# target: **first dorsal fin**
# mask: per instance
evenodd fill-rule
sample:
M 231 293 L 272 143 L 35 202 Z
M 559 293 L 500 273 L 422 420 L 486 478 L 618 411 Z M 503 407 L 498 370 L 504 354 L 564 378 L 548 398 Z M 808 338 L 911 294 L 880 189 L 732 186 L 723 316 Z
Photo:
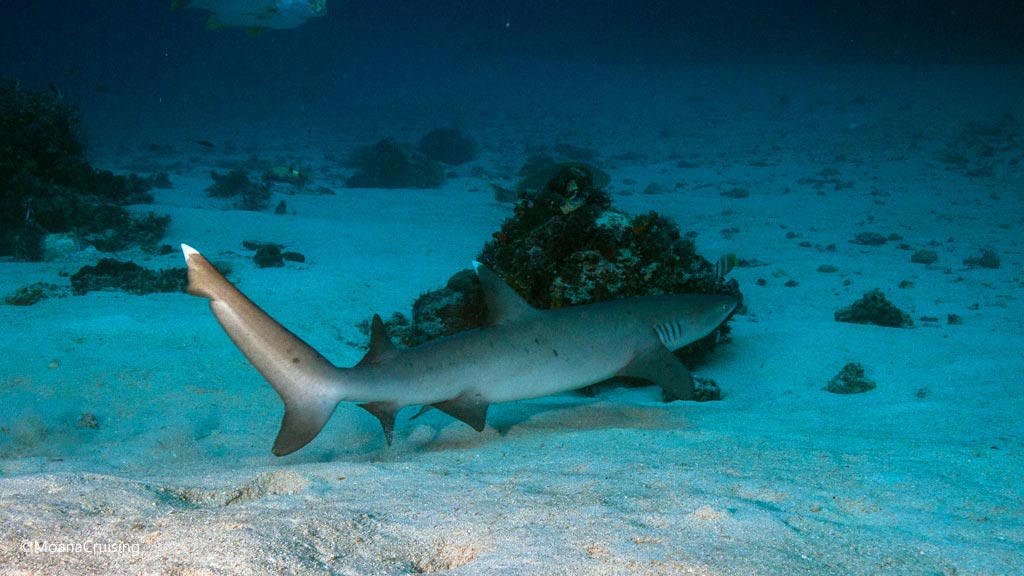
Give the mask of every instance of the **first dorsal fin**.
M 491 270 L 479 262 L 474 261 L 473 265 L 476 273 L 481 283 L 487 310 L 487 317 L 485 325 L 492 325 L 502 323 L 529 314 L 535 311 L 523 298 Z
M 374 314 L 371 324 L 370 344 L 369 349 L 358 365 L 373 364 L 378 364 L 399 354 L 399 350 L 392 342 L 389 336 L 381 318 L 378 314 Z

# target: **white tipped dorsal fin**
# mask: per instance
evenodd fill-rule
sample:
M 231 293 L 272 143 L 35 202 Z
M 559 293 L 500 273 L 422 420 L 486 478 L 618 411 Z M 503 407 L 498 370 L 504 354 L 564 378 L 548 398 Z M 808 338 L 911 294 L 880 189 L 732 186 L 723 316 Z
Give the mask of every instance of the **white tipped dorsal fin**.
M 531 313 L 535 311 L 525 300 L 491 270 L 478 261 L 473 261 L 473 267 L 481 283 L 487 309 L 486 325 L 492 325 L 508 321 Z

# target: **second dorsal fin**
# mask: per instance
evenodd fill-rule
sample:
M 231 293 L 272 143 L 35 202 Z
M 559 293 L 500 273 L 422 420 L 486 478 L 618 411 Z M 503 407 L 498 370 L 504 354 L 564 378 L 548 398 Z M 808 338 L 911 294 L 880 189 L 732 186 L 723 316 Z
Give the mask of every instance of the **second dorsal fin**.
M 485 326 L 506 322 L 534 312 L 534 308 L 527 303 L 522 297 L 491 270 L 479 262 L 474 261 L 473 265 L 478 278 L 481 284 L 487 309 L 487 315 Z
M 369 402 L 357 405 L 377 417 L 381 424 L 386 438 L 387 445 L 391 447 L 393 440 L 393 434 L 396 416 L 399 409 L 394 403 L 388 402 Z

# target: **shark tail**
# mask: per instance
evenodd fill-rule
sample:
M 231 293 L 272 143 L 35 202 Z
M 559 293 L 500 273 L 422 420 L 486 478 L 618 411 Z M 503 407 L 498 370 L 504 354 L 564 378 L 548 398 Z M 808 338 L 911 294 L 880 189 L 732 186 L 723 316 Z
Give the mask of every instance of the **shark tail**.
M 267 314 L 230 283 L 208 260 L 192 247 L 181 244 L 188 269 L 188 293 L 209 299 L 212 312 L 229 337 L 279 394 L 285 405 L 285 412 L 272 452 L 278 456 L 287 455 L 303 447 L 317 436 L 331 416 L 342 397 L 342 370 L 336 367 L 315 350 Z

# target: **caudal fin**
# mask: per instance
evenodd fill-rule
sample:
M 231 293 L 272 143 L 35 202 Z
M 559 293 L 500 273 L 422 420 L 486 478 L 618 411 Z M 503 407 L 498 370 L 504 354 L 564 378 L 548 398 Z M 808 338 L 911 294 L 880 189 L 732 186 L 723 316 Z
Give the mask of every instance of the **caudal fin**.
M 280 430 L 273 446 L 273 454 L 281 456 L 297 451 L 315 438 L 329 419 L 341 397 L 339 378 L 341 371 L 311 347 L 272 318 L 239 291 L 201 254 L 189 246 L 181 245 L 188 268 L 188 294 L 209 298 L 212 312 L 229 337 L 279 394 L 286 407 Z

